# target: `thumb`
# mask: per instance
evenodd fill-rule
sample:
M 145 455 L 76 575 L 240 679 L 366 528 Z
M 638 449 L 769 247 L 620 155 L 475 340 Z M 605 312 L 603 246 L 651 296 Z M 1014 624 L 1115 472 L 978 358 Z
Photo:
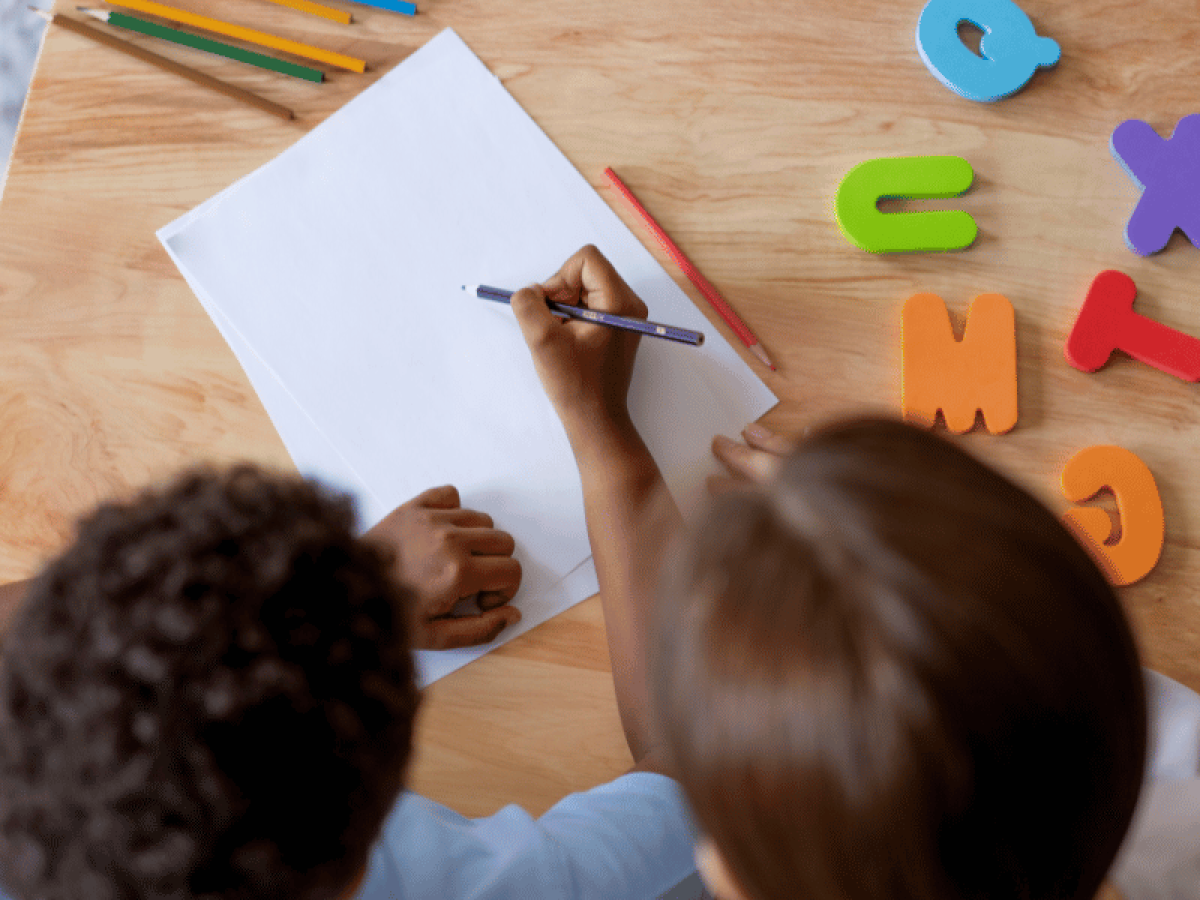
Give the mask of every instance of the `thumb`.
M 426 624 L 426 645 L 428 649 L 440 650 L 467 647 L 491 642 L 508 626 L 521 620 L 521 612 L 513 606 L 503 605 L 476 615 L 435 619 Z
M 526 342 L 531 348 L 538 346 L 545 342 L 552 330 L 558 323 L 546 304 L 546 295 L 542 286 L 535 284 L 520 290 L 512 295 L 510 302 Z

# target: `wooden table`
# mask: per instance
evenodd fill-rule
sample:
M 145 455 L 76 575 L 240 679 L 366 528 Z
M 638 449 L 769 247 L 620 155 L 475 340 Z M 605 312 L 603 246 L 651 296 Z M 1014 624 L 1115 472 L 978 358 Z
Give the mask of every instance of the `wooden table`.
M 49 31 L 0 210 L 0 578 L 24 578 L 70 538 L 72 518 L 102 498 L 146 484 L 190 463 L 248 458 L 285 467 L 290 460 L 229 349 L 158 243 L 154 230 L 272 158 L 444 27 L 454 27 L 574 163 L 642 234 L 602 183 L 602 167 L 612 165 L 756 331 L 780 368 L 766 378 L 783 401 L 766 423 L 793 433 L 837 412 L 899 409 L 899 308 L 918 290 L 939 293 L 959 317 L 977 293 L 1002 292 L 1017 309 L 1021 418 L 1010 435 L 972 434 L 963 440 L 1062 509 L 1057 478 L 1066 458 L 1091 443 L 1116 443 L 1138 453 L 1157 478 L 1166 513 L 1167 541 L 1159 566 L 1146 580 L 1122 590 L 1149 664 L 1200 690 L 1200 463 L 1200 389 L 1123 357 L 1091 376 L 1065 365 L 1062 345 L 1093 276 L 1118 267 L 1139 283 L 1141 312 L 1200 336 L 1200 253 L 1177 234 L 1165 253 L 1144 260 L 1127 250 L 1121 235 L 1139 192 L 1108 151 L 1108 136 L 1121 120 L 1140 117 L 1167 134 L 1200 97 L 1200 8 L 1161 0 L 1102 0 L 1089 6 L 1025 0 L 1038 31 L 1059 41 L 1064 58 L 1014 97 L 993 105 L 965 102 L 934 80 L 917 55 L 912 34 L 922 3 L 629 0 L 589 3 L 567 0 L 425 0 L 416 19 L 354 6 L 355 25 L 339 26 L 259 0 L 177 0 L 177 5 L 364 57 L 367 75 L 333 72 L 325 85 L 308 84 L 174 48 L 153 48 L 297 110 L 298 121 L 286 124 L 58 29 Z M 538 813 L 564 793 L 609 779 L 629 765 L 612 699 L 599 605 L 595 598 L 433 686 L 428 694 L 413 785 L 468 814 L 484 814 L 515 800 Z M 977 181 L 964 200 L 929 205 L 969 210 L 981 227 L 978 242 L 967 252 L 873 257 L 848 244 L 833 221 L 830 204 L 843 173 L 864 158 L 955 153 L 971 161 Z

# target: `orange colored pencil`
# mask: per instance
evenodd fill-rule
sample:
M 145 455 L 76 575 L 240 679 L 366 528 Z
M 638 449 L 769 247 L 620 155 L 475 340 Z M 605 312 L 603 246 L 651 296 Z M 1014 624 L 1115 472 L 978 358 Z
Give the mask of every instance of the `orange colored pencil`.
M 350 24 L 352 16 L 349 12 L 332 8 L 307 0 L 267 0 L 269 1 L 299 11 L 322 17 L 336 22 L 340 24 Z

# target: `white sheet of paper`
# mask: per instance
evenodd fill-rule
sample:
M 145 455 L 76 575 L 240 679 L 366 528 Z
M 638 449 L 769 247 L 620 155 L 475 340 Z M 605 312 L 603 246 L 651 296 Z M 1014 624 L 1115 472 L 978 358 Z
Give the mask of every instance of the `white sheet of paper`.
M 579 480 L 565 435 L 542 391 L 510 308 L 466 296 L 460 285 L 479 282 L 514 288 L 547 277 L 582 244 L 596 243 L 649 306 L 650 318 L 707 332 L 702 349 L 643 339 L 630 398 L 631 412 L 678 500 L 688 507 L 701 492 L 712 433 L 734 433 L 772 406 L 776 399 L 464 43 L 447 29 L 280 156 L 159 232 L 160 239 L 241 361 L 300 470 L 356 494 L 366 527 L 429 485 L 458 485 L 464 505 L 487 511 L 515 537 L 524 574 L 518 601 L 525 619 L 497 642 L 510 639 L 594 592 Z M 440 677 L 489 649 L 420 655 L 423 683 Z

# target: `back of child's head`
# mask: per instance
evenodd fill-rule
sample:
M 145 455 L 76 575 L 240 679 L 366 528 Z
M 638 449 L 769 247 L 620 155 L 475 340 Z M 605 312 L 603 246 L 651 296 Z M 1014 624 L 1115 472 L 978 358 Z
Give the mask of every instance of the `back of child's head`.
M 976 900 L 1090 900 L 1099 887 L 1128 826 L 1141 783 L 1146 741 L 1145 702 L 1135 643 L 1114 593 L 1096 566 L 1051 512 L 1027 493 L 939 436 L 896 422 L 864 419 L 830 427 L 806 441 L 785 461 L 775 482 L 720 496 L 667 576 L 666 596 L 656 616 L 652 662 L 654 698 L 668 752 L 701 829 L 749 900 Z
M 384 817 L 401 788 L 417 700 L 403 593 L 389 577 L 389 560 L 354 537 L 351 504 L 300 479 L 242 467 L 225 473 L 194 472 L 128 503 L 107 504 L 81 523 L 76 542 L 36 580 L 5 642 L 0 668 L 0 881 L 20 900 L 284 900 L 338 897 L 360 873 Z

